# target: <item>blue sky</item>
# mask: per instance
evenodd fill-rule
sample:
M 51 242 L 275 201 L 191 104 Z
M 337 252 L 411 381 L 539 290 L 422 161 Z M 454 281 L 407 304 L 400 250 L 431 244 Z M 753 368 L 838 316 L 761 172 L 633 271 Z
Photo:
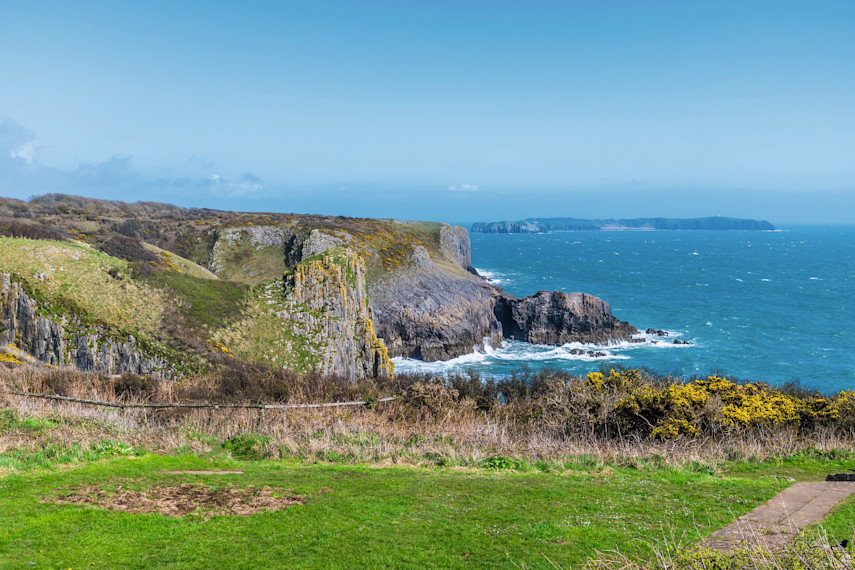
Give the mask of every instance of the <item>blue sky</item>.
M 20 197 L 54 191 L 125 200 L 159 200 L 189 206 L 465 221 L 556 215 L 587 217 L 729 215 L 767 218 L 774 222 L 855 222 L 855 2 L 678 1 L 540 2 L 467 1 L 393 2 L 6 2 L 0 2 L 0 195 Z

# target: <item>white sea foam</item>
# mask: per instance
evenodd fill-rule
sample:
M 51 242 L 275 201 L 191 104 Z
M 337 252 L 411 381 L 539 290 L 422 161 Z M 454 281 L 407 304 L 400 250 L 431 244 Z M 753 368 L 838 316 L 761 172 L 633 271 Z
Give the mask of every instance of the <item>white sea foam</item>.
M 489 283 L 498 285 L 503 284 L 510 282 L 510 280 L 508 276 L 495 271 L 491 271 L 479 268 L 474 268 L 480 276 L 484 277 Z
M 534 344 L 513 340 L 504 340 L 501 348 L 495 348 L 490 345 L 489 339 L 485 339 L 483 347 L 473 347 L 473 352 L 446 361 L 426 362 L 415 359 L 397 357 L 393 359 L 397 371 L 404 373 L 425 373 L 444 374 L 462 371 L 469 368 L 488 369 L 493 364 L 507 366 L 520 366 L 528 363 L 575 362 L 603 362 L 619 360 L 630 360 L 632 356 L 624 353 L 643 348 L 688 348 L 696 345 L 673 344 L 673 339 L 683 335 L 678 331 L 667 331 L 669 336 L 663 337 L 654 334 L 640 333 L 634 336 L 635 341 L 626 340 L 605 344 L 588 344 L 575 342 L 557 346 Z

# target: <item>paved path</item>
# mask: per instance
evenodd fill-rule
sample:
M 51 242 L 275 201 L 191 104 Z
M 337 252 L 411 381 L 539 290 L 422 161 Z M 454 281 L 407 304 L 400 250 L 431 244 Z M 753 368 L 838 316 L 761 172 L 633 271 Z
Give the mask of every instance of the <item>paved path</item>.
M 762 505 L 723 528 L 716 531 L 704 542 L 704 546 L 717 550 L 726 551 L 748 546 L 762 546 L 770 551 L 779 548 L 791 540 L 805 527 L 825 517 L 834 506 L 855 493 L 855 482 L 797 482 Z

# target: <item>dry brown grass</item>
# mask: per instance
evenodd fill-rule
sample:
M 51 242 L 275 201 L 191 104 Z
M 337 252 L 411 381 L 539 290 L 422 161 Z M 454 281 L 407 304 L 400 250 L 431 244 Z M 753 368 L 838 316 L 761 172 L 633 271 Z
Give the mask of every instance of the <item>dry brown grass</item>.
M 38 399 L 0 393 L 0 408 L 14 409 L 22 416 L 48 417 L 61 421 L 49 434 L 55 441 L 85 445 L 104 439 L 120 440 L 132 446 L 161 451 L 183 448 L 202 450 L 239 435 L 263 434 L 266 457 L 295 457 L 310 461 L 348 461 L 382 464 L 421 464 L 476 466 L 482 461 L 497 456 L 562 468 L 576 461 L 602 468 L 607 464 L 691 464 L 714 471 L 722 461 L 742 459 L 761 460 L 771 456 L 786 456 L 806 451 L 855 450 L 855 435 L 827 424 L 807 430 L 777 426 L 661 441 L 637 435 L 605 434 L 583 428 L 572 430 L 565 421 L 557 429 L 554 419 L 533 413 L 533 401 L 522 398 L 481 410 L 471 398 L 459 399 L 454 391 L 429 382 L 412 382 L 406 387 L 391 379 L 388 386 L 354 385 L 322 388 L 320 380 L 305 380 L 300 390 L 291 390 L 290 402 L 319 401 L 318 394 L 327 395 L 326 401 L 388 395 L 397 391 L 399 400 L 372 406 L 318 409 L 260 410 L 249 409 L 185 410 L 118 409 Z M 179 402 L 189 395 L 218 395 L 218 380 L 208 377 L 175 382 L 125 376 L 118 378 L 69 370 L 20 369 L 0 371 L 0 391 L 20 390 L 107 401 Z M 10 432 L 0 434 L 0 451 L 38 444 L 39 434 Z

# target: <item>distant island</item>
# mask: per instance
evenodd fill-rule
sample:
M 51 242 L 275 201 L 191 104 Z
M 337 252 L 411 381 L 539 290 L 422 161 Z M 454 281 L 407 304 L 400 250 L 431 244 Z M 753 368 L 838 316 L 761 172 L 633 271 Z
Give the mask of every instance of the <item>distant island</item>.
M 555 231 L 641 230 L 776 230 L 774 226 L 766 220 L 742 219 L 716 216 L 712 217 L 679 219 L 675 218 L 597 219 L 565 218 L 528 218 L 518 221 L 478 222 L 471 225 L 471 231 L 477 233 L 541 233 Z

